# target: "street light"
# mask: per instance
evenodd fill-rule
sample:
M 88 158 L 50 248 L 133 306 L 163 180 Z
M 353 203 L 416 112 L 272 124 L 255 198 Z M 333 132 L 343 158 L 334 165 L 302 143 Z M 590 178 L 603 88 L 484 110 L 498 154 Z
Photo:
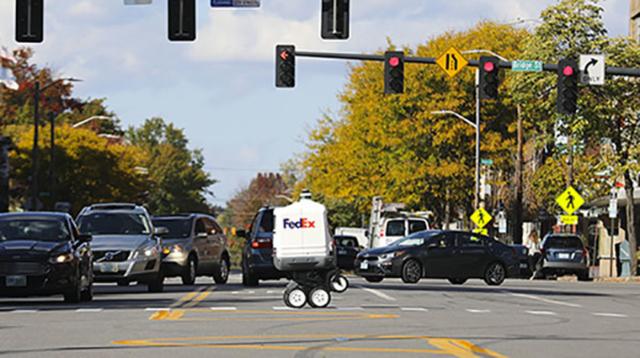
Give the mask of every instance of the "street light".
M 60 78 L 42 87 L 39 81 L 35 81 L 34 92 L 34 139 L 32 153 L 32 175 L 31 186 L 32 194 L 30 206 L 30 210 L 37 210 L 37 203 L 39 194 L 38 181 L 39 164 L 38 161 L 38 148 L 40 116 L 40 98 L 42 93 L 48 89 L 64 82 L 80 82 L 80 79 L 72 78 Z M 51 116 L 51 165 L 53 165 L 54 151 L 55 142 L 54 137 L 55 124 L 54 123 L 55 116 Z
M 479 117 L 477 116 L 477 120 L 475 124 L 469 119 L 456 112 L 448 110 L 432 111 L 431 114 L 438 115 L 450 115 L 462 120 L 466 123 L 470 125 L 475 128 L 476 132 L 476 148 L 475 152 L 476 156 L 475 161 L 475 180 L 474 201 L 474 205 L 477 210 L 479 208 L 480 200 L 480 128 Z
M 101 115 L 95 115 L 97 116 L 92 116 L 83 120 L 72 125 L 72 128 L 77 128 L 82 126 L 95 120 L 106 120 L 115 121 L 114 117 L 105 116 Z

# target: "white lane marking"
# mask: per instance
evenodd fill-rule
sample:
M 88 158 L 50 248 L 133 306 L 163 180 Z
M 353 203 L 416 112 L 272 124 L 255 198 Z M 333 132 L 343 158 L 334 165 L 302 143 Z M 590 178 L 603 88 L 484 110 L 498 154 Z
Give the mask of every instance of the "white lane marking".
M 527 313 L 534 315 L 542 315 L 553 316 L 558 315 L 554 312 L 548 311 L 524 311 Z
M 238 309 L 235 307 L 210 307 L 210 310 L 215 311 L 234 311 Z
M 231 294 L 236 295 L 240 293 L 239 291 L 232 291 Z
M 294 310 L 294 309 L 290 307 L 279 306 L 275 306 L 274 305 L 273 310 L 277 311 Z
M 19 314 L 24 313 L 36 313 L 39 311 L 37 310 L 21 309 L 17 310 L 12 311 L 12 313 L 17 313 Z
M 161 311 L 167 311 L 171 309 L 167 307 L 168 308 L 145 308 L 145 311 L 150 311 L 154 312 Z
M 547 303 L 552 304 L 560 305 L 577 308 L 582 307 L 580 304 L 571 303 L 567 302 L 553 300 L 537 296 L 525 294 L 515 293 L 511 293 L 509 294 L 515 297 L 527 298 L 529 299 Z
M 266 293 L 267 294 L 273 294 L 280 293 L 280 291 L 271 290 L 267 290 Z
M 250 294 L 255 294 L 255 291 L 251 290 L 252 291 L 246 291 L 243 293 Z
M 363 290 L 372 294 L 380 298 L 384 299 L 388 301 L 396 301 L 396 299 L 384 293 L 374 289 L 362 287 L 363 286 L 356 286 L 359 288 L 363 289 Z
M 401 309 L 402 311 L 417 312 L 428 312 L 428 309 L 424 308 L 416 307 L 402 307 Z
M 104 310 L 101 308 L 87 308 L 83 309 L 77 309 L 76 312 L 81 313 L 96 313 L 101 312 Z
M 467 312 L 472 313 L 490 313 L 491 311 L 492 310 L 482 309 L 466 309 Z
M 608 313 L 591 313 L 595 316 L 605 317 L 622 318 L 626 318 L 629 316 L 624 314 Z

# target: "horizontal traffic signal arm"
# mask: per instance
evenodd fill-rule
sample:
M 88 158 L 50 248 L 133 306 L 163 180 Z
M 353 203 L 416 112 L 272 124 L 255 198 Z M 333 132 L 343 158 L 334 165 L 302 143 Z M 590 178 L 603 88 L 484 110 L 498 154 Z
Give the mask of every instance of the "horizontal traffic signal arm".
M 325 59 L 346 60 L 369 61 L 385 62 L 385 55 L 379 55 L 362 54 L 346 53 L 315 52 L 305 51 L 296 51 L 295 53 L 296 57 L 316 58 Z M 606 75 L 617 76 L 640 77 L 640 68 L 612 67 L 606 67 Z M 404 58 L 404 63 L 431 64 L 436 64 L 436 58 L 428 57 L 412 57 L 408 56 Z M 558 68 L 558 64 L 543 64 L 543 71 L 557 73 Z M 512 69 L 512 62 L 500 61 L 498 66 L 503 69 Z M 477 67 L 481 64 L 479 60 L 469 60 L 469 66 L 473 67 Z

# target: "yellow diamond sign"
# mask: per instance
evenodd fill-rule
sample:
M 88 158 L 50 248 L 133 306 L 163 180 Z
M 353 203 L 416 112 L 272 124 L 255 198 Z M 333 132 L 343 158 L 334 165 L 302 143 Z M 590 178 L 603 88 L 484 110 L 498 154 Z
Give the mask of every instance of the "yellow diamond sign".
M 456 48 L 452 47 L 448 50 L 437 59 L 436 62 L 450 77 L 454 77 L 464 68 L 468 65 L 468 62 L 462 54 L 456 49 Z
M 491 222 L 492 218 L 492 217 L 484 208 L 480 208 L 473 213 L 470 218 L 476 225 L 477 227 L 482 228 L 483 228 Z
M 559 206 L 569 215 L 573 215 L 585 202 L 581 196 L 573 187 L 569 187 L 566 191 L 561 194 L 556 200 Z

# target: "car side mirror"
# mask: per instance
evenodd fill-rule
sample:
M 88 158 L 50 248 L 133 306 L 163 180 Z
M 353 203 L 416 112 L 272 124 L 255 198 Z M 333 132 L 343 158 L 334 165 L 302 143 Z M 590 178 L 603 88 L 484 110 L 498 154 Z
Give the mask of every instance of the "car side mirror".
M 247 231 L 245 230 L 237 230 L 236 232 L 236 236 L 240 238 L 246 238 L 244 239 L 248 238 Z
M 164 227 L 156 227 L 154 231 L 155 235 L 161 236 L 169 234 L 169 232 L 168 228 Z
M 80 234 L 78 237 L 78 241 L 82 243 L 87 243 L 92 241 L 92 235 L 88 234 Z

